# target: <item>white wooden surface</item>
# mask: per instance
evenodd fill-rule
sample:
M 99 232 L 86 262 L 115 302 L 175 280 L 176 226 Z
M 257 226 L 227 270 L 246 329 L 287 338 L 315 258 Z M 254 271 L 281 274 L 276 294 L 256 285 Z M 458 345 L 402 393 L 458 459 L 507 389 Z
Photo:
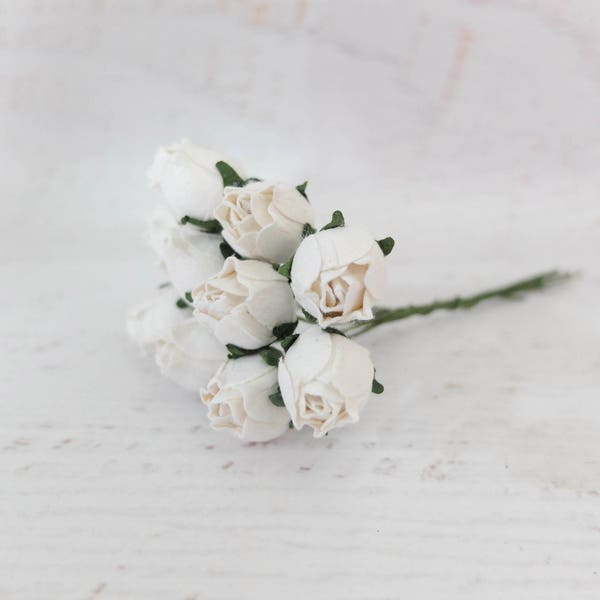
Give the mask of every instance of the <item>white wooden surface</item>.
M 0 170 L 1 174 L 0 297 L 0 598 L 7 600 L 318 598 L 349 600 L 413 598 L 475 599 L 596 599 L 600 597 L 600 9 L 594 0 L 369 2 L 365 1 L 80 2 L 20 0 L 0 3 Z M 388 300 L 397 304 L 468 291 L 554 266 L 583 271 L 576 282 L 520 302 L 492 303 L 468 313 L 412 320 L 367 337 L 386 393 L 372 399 L 361 423 L 316 442 L 304 431 L 269 444 L 247 446 L 209 430 L 198 398 L 166 383 L 124 338 L 126 307 L 151 293 L 160 276 L 142 239 L 143 218 L 154 202 L 145 185 L 145 170 L 157 145 L 184 136 L 238 155 L 253 173 L 299 182 L 308 177 L 311 197 L 324 219 L 333 208 L 343 208 L 349 221 L 366 221 L 376 234 L 397 237 Z

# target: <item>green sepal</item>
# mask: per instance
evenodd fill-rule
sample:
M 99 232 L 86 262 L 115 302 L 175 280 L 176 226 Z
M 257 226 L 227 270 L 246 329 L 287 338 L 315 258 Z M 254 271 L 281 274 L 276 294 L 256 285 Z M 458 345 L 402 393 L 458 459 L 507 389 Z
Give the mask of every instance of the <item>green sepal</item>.
M 383 252 L 384 256 L 388 256 L 393 250 L 395 244 L 395 240 L 391 237 L 387 237 L 377 241 L 377 243 Z
M 322 231 L 339 227 L 343 227 L 345 225 L 345 221 L 342 211 L 337 210 L 332 213 L 332 217 L 330 222 L 320 229 Z
M 275 326 L 272 331 L 272 332 L 276 339 L 281 339 L 292 335 L 294 332 L 298 324 L 298 320 L 294 322 L 285 323 Z
M 276 392 L 273 392 L 275 393 L 269 395 L 269 399 L 273 405 L 280 407 L 286 406 L 285 405 L 281 392 L 280 388 L 278 387 Z
M 316 229 L 309 223 L 305 223 L 302 230 L 302 237 L 305 238 L 312 234 L 316 233 Z
M 219 244 L 220 251 L 222 255 L 225 259 L 231 256 L 233 256 L 241 260 L 241 256 L 225 241 L 224 241 Z
M 291 271 L 293 259 L 291 259 L 286 262 L 281 264 L 280 264 L 277 270 L 278 273 L 289 279 Z
M 306 188 L 308 183 L 308 180 L 297 186 L 296 187 L 297 191 L 306 199 L 308 200 L 306 192 Z
M 250 177 L 250 178 L 245 179 L 243 183 L 244 186 L 250 183 L 257 182 L 261 182 L 262 180 L 258 178 L 254 177 Z
M 175 303 L 176 306 L 181 309 L 189 308 L 190 307 L 187 301 L 182 298 L 178 298 L 176 302 Z
M 294 429 L 294 426 L 292 421 L 290 420 L 288 424 L 288 428 L 290 429 Z
M 218 161 L 215 165 L 221 176 L 224 187 L 243 187 L 246 181 L 227 163 L 223 161 Z
M 283 350 L 287 353 L 290 348 L 295 342 L 298 338 L 300 334 L 294 334 L 284 338 L 280 343 Z
M 185 299 L 189 304 L 193 304 L 193 299 L 192 295 L 190 291 L 188 291 L 184 293 Z
M 190 224 L 199 228 L 206 233 L 211 233 L 216 234 L 221 232 L 223 228 L 217 219 L 203 220 L 192 217 L 185 215 L 180 219 L 179 223 L 182 225 Z
M 345 333 L 333 327 L 328 327 L 324 328 L 325 333 L 326 332 L 332 334 L 340 335 L 344 337 L 347 337 Z
M 384 386 L 374 378 L 373 377 L 372 386 L 372 393 L 377 394 L 382 394 L 384 390 Z
M 276 366 L 283 355 L 280 351 L 272 347 L 268 347 L 260 352 L 260 356 L 267 365 L 272 366 Z
M 228 351 L 228 357 L 226 358 L 232 359 L 236 359 L 255 353 L 255 350 L 247 350 L 233 344 L 227 344 L 226 347 Z
M 316 318 L 305 310 L 306 309 L 301 309 L 305 320 L 310 323 L 315 323 L 317 322 L 317 318 Z

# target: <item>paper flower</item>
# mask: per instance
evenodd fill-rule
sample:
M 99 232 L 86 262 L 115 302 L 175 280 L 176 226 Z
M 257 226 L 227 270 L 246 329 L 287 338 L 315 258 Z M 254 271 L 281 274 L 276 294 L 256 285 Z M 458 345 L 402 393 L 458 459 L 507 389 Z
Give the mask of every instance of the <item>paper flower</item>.
M 237 253 L 246 258 L 258 259 L 274 263 L 282 263 L 291 258 L 302 240 L 305 223 L 314 224 L 314 211 L 306 199 L 294 186 L 276 183 L 254 182 L 242 187 L 227 187 L 223 199 L 213 213 L 223 228 L 222 236 Z
M 383 252 L 371 234 L 363 227 L 341 227 L 321 231 L 307 237 L 300 245 L 294 257 L 291 273 L 291 286 L 298 303 L 324 327 L 356 320 L 367 320 L 373 318 L 373 306 L 382 295 L 385 284 L 385 268 Z
M 374 369 L 368 350 L 359 344 L 341 335 L 324 332 L 314 325 L 307 331 L 301 334 L 297 340 L 279 363 L 278 377 L 282 399 L 296 429 L 300 429 L 305 425 L 312 427 L 314 437 L 321 437 L 331 430 L 358 421 L 360 413 L 371 395 Z
M 206 327 L 197 322 L 189 311 L 183 311 L 176 306 L 178 295 L 172 286 L 162 290 L 151 300 L 145 302 L 131 309 L 128 316 L 127 329 L 130 338 L 141 348 L 144 353 L 152 355 L 162 374 L 184 388 L 197 391 L 204 384 L 226 357 L 227 351 Z
M 277 390 L 277 369 L 264 363 L 259 356 L 253 355 L 224 363 L 201 391 L 200 395 L 202 400 L 207 407 L 209 420 L 212 428 L 218 430 L 228 430 L 241 439 L 253 442 L 267 441 L 278 437 L 287 431 L 290 418 L 287 409 L 273 405 L 269 397 Z
M 276 326 L 296 321 L 296 308 L 291 290 L 287 279 L 274 271 L 270 264 L 254 260 L 240 260 L 234 257 L 230 257 L 225 260 L 221 271 L 194 289 L 191 295 L 194 308 L 194 316 L 211 328 L 216 338 L 225 345 L 230 344 L 249 350 L 260 348 L 276 340 L 273 330 Z
M 148 223 L 148 237 L 151 245 L 160 263 L 165 270 L 167 277 L 181 296 L 216 273 L 221 269 L 224 260 L 220 248 L 220 241 L 214 236 L 208 235 L 198 229 L 179 224 L 166 208 L 159 206 L 154 209 Z
M 357 422 L 372 393 L 382 393 L 368 349 L 351 339 L 376 327 L 416 315 L 426 315 L 437 310 L 468 309 L 489 298 L 505 298 L 544 287 L 568 276 L 555 270 L 470 296 L 396 308 L 376 307 L 386 284 L 385 258 L 395 246 L 392 237 L 376 239 L 362 226 L 347 226 L 342 211 L 335 210 L 330 221 L 317 231 L 313 209 L 306 195 L 306 182 L 297 186 L 248 178 L 219 154 L 185 141 L 159 151 L 149 173 L 152 184 L 162 192 L 163 204 L 154 210 L 149 225 L 149 239 L 170 282 L 157 298 L 132 310 L 127 325 L 130 336 L 148 353 L 153 354 L 161 372 L 184 387 L 199 391 L 213 429 L 230 431 L 243 440 L 255 442 L 273 440 L 292 428 L 310 427 L 317 439 L 337 428 Z M 299 320 L 304 322 L 300 333 L 295 333 Z
M 232 164 L 231 160 L 214 151 L 196 145 L 184 138 L 180 143 L 167 147 L 160 148 L 148 173 L 148 177 L 152 188 L 160 191 L 167 207 L 177 219 L 187 215 L 201 219 L 212 219 L 215 207 L 221 202 L 223 194 L 223 180 L 216 164 L 222 161 Z

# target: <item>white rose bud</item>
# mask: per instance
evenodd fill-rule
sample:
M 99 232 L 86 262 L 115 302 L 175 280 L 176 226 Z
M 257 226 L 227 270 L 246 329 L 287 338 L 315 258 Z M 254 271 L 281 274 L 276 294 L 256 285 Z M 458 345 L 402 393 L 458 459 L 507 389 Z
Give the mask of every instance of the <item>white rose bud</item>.
M 296 311 L 294 299 L 287 279 L 275 271 L 271 264 L 253 260 L 240 260 L 234 257 L 228 257 L 220 272 L 197 287 L 192 292 L 194 314 L 198 319 L 209 324 L 217 338 L 224 344 L 233 344 L 245 349 L 256 349 L 271 343 L 275 338 L 272 331 L 275 326 L 296 321 Z
M 278 437 L 287 431 L 290 418 L 286 408 L 275 406 L 268 397 L 277 392 L 277 368 L 267 365 L 257 354 L 225 362 L 201 392 L 201 399 L 207 406 L 211 427 L 216 430 L 224 429 L 229 430 L 243 440 L 254 442 L 264 442 Z
M 222 201 L 215 210 L 214 215 L 223 227 L 223 237 L 235 251 L 243 257 L 259 259 L 274 263 L 283 263 L 291 258 L 302 239 L 302 231 L 305 223 L 314 224 L 314 211 L 304 196 L 293 186 L 275 183 L 255 182 L 242 187 L 226 187 Z
M 205 384 L 226 356 L 226 351 L 207 328 L 194 319 L 191 310 L 178 308 L 175 303 L 179 295 L 172 287 L 160 291 L 156 298 L 133 308 L 128 315 L 127 330 L 130 337 L 147 354 L 153 354 L 157 364 L 164 375 L 184 388 L 197 391 Z
M 162 191 L 166 204 L 177 219 L 187 215 L 203 220 L 213 219 L 213 211 L 223 197 L 223 185 L 222 178 L 215 165 L 220 161 L 225 161 L 241 173 L 234 163 L 217 152 L 200 147 L 185 139 L 178 144 L 165 148 L 160 148 L 148 173 L 151 187 Z
M 219 236 L 205 233 L 190 225 L 180 225 L 167 209 L 158 206 L 152 213 L 148 223 L 148 235 L 150 243 L 166 272 L 169 279 L 181 296 L 219 271 L 223 264 L 224 260 L 219 247 L 221 240 Z
M 296 429 L 301 429 L 305 424 L 312 428 L 314 437 L 321 437 L 330 430 L 358 421 L 360 412 L 370 397 L 374 373 L 374 368 L 367 349 L 357 343 L 337 334 L 331 334 L 323 331 L 316 327 L 313 327 L 302 333 L 279 363 L 278 376 L 281 395 Z
M 339 227 L 318 232 L 305 238 L 298 248 L 294 257 L 291 273 L 291 287 L 300 306 L 318 320 L 319 325 L 325 327 L 354 320 L 367 320 L 373 317 L 372 307 L 381 296 L 385 283 L 385 265 L 383 252 L 370 233 L 361 227 Z

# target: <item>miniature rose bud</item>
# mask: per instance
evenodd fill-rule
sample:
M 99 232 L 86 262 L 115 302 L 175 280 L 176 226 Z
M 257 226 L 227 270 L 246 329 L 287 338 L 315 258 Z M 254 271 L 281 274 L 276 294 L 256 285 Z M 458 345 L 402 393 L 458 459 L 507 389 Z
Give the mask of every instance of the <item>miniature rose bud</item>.
M 305 425 L 312 427 L 314 437 L 321 437 L 331 430 L 358 421 L 360 413 L 370 397 L 374 373 L 374 369 L 368 350 L 359 344 L 341 335 L 326 332 L 314 326 L 302 333 L 279 363 L 278 370 L 278 380 L 283 401 L 291 416 L 294 427 L 299 430 Z
M 200 321 L 209 324 L 217 338 L 224 344 L 231 344 L 246 349 L 256 349 L 275 341 L 273 330 L 276 326 L 296 321 L 295 302 L 287 279 L 275 271 L 271 264 L 253 260 L 240 260 L 235 257 L 230 257 L 225 260 L 221 271 L 191 291 L 195 314 Z
M 307 200 L 294 186 L 276 183 L 255 182 L 242 187 L 226 187 L 222 201 L 215 210 L 214 215 L 223 227 L 222 236 L 234 250 L 243 257 L 258 259 L 274 263 L 282 263 L 291 258 L 302 239 L 303 226 L 307 223 L 314 224 L 314 212 Z
M 264 442 L 278 437 L 287 431 L 290 418 L 286 408 L 273 405 L 269 396 L 277 392 L 277 367 L 268 366 L 257 354 L 233 360 L 229 360 L 223 364 L 201 392 L 201 399 L 208 408 L 208 414 L 211 426 L 214 430 L 229 430 L 241 439 L 252 442 Z
M 187 215 L 199 219 L 212 219 L 214 210 L 223 197 L 223 182 L 222 177 L 216 166 L 217 162 L 224 161 L 234 166 L 239 173 L 239 170 L 231 160 L 214 151 L 197 146 L 185 138 L 180 143 L 164 148 L 160 148 L 148 173 L 151 187 L 161 191 L 166 204 L 176 218 L 179 219 Z
M 305 311 L 317 319 L 320 326 L 325 327 L 354 320 L 367 320 L 373 317 L 372 307 L 381 296 L 385 283 L 385 264 L 383 252 L 377 242 L 369 232 L 361 227 L 338 227 L 318 232 L 305 238 L 296 251 L 291 270 L 291 286 L 297 301 Z
M 191 309 L 182 309 L 177 307 L 178 294 L 171 286 L 160 291 L 154 299 L 134 307 L 128 315 L 127 330 L 130 337 L 142 350 L 145 354 L 153 355 L 160 370 L 163 374 L 184 388 L 198 391 L 207 381 L 225 358 L 227 352 L 206 327 L 193 318 Z
M 152 213 L 148 222 L 148 239 L 166 273 L 167 277 L 182 297 L 193 288 L 219 271 L 224 261 L 220 248 L 221 240 L 219 236 L 204 233 L 193 227 L 179 224 L 168 210 L 163 207 L 156 207 Z

